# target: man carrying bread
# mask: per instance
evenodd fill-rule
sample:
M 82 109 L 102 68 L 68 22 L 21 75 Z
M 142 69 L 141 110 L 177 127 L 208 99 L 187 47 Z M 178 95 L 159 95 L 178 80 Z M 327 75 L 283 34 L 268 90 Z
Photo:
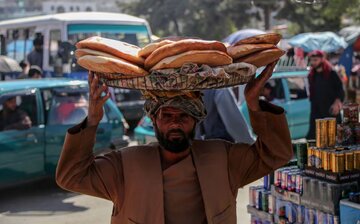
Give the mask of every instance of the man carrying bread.
M 99 78 L 90 73 L 89 77 L 90 93 L 88 116 L 82 123 L 68 130 L 56 174 L 56 181 L 64 189 L 110 200 L 114 203 L 111 224 L 139 223 L 162 224 L 169 224 L 236 223 L 236 199 L 238 189 L 260 178 L 287 163 L 293 155 L 288 127 L 283 109 L 265 102 L 259 101 L 259 96 L 267 80 L 271 77 L 275 64 L 272 63 L 256 78 L 247 85 L 245 95 L 249 110 L 252 127 L 258 137 L 254 145 L 235 144 L 220 140 L 193 140 L 196 124 L 206 116 L 204 106 L 199 93 L 175 96 L 170 98 L 148 98 L 145 104 L 145 110 L 152 120 L 158 143 L 130 147 L 115 151 L 99 156 L 94 156 L 92 150 L 94 146 L 97 127 L 103 116 L 103 105 L 110 96 L 107 85 L 99 85 Z

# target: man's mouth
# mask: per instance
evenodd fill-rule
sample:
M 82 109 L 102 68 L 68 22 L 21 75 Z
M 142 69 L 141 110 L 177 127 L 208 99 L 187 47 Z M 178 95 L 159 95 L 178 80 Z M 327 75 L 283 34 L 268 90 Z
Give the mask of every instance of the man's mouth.
M 167 135 L 168 139 L 180 139 L 184 138 L 184 133 L 183 133 L 180 131 L 170 131 Z
M 175 133 L 170 133 L 168 136 L 171 138 L 182 138 L 183 137 L 182 133 L 177 133 L 173 132 Z

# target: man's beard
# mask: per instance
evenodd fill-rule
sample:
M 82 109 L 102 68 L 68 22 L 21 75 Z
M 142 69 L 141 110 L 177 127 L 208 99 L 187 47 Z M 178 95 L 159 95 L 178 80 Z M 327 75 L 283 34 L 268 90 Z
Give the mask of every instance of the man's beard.
M 166 150 L 173 153 L 179 153 L 184 151 L 190 147 L 191 143 L 195 136 L 195 129 L 194 129 L 188 134 L 186 134 L 183 130 L 179 129 L 173 129 L 169 130 L 166 134 L 159 131 L 158 127 L 156 125 L 154 128 L 157 139 L 161 147 L 162 147 Z M 170 140 L 168 136 L 172 133 L 179 133 L 182 137 L 174 140 Z
M 318 71 L 322 70 L 323 66 L 323 63 L 321 63 L 317 66 L 313 66 L 316 71 Z

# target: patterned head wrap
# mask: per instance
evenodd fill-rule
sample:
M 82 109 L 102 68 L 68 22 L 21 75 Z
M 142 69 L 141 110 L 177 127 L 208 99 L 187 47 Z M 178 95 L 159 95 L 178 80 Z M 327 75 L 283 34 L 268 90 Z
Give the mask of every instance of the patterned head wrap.
M 144 108 L 148 116 L 155 115 L 158 111 L 160 109 L 164 107 L 171 107 L 179 109 L 183 111 L 194 118 L 198 121 L 204 119 L 206 115 L 206 111 L 203 102 L 201 98 L 200 92 L 189 92 L 187 93 L 173 92 L 169 94 L 169 92 L 165 94 L 159 93 L 147 92 L 143 93 L 146 99 L 144 106 Z

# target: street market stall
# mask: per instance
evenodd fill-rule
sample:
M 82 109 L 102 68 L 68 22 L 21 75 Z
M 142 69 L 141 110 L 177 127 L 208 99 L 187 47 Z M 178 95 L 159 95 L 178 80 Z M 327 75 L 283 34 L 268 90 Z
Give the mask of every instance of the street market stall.
M 357 223 L 360 219 L 360 138 L 359 105 L 353 104 L 344 107 L 343 123 L 336 125 L 336 121 L 334 118 L 316 119 L 316 141 L 298 142 L 293 144 L 296 158 L 290 162 L 287 166 L 275 170 L 274 174 L 264 177 L 264 186 L 259 186 L 251 187 L 249 191 L 249 200 L 248 211 L 251 215 L 251 223 L 261 224 L 268 223 L 305 223 L 309 224 L 318 223 L 339 223 L 350 224 Z

